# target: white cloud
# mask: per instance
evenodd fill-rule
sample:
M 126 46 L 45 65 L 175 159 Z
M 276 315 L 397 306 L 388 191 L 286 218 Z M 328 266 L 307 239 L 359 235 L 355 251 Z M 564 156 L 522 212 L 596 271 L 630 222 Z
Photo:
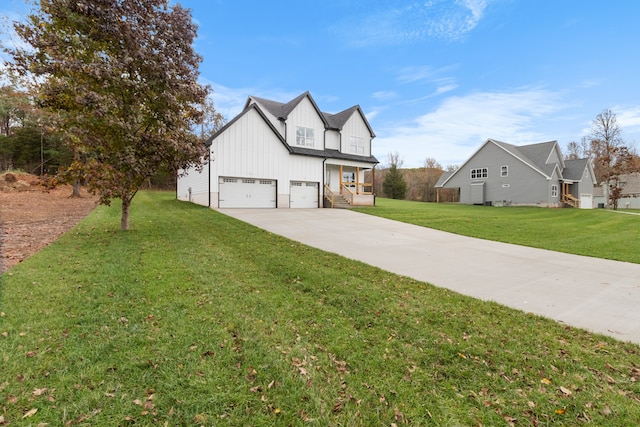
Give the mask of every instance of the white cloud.
M 404 84 L 419 82 L 434 82 L 451 81 L 454 79 L 446 75 L 456 70 L 457 66 L 447 66 L 438 68 L 434 68 L 425 64 L 424 66 L 407 66 L 398 70 L 396 80 Z
M 619 125 L 622 129 L 627 128 L 636 127 L 640 127 L 640 107 L 637 107 L 629 109 L 625 109 L 618 107 L 612 111 L 616 112 L 617 121 Z
M 404 0 L 387 1 L 382 8 L 375 9 L 360 20 L 354 20 L 353 16 L 335 25 L 331 30 L 348 39 L 352 45 L 360 47 L 372 45 L 396 45 L 423 41 L 429 39 L 456 40 L 462 38 L 467 33 L 475 28 L 481 19 L 487 6 L 487 0 L 457 0 L 453 2 L 449 0 L 433 0 L 422 3 L 413 2 L 408 4 Z
M 374 151 L 378 157 L 397 151 L 404 159 L 405 167 L 419 167 L 427 157 L 434 158 L 443 165 L 463 163 L 488 137 L 515 144 L 522 144 L 554 139 L 538 128 L 538 123 L 549 119 L 562 108 L 557 94 L 542 89 L 525 88 L 514 92 L 485 92 L 447 98 L 436 110 L 418 117 L 409 123 L 378 129 L 378 137 L 374 142 Z
M 621 107 L 616 107 L 612 109 L 616 114 L 617 121 L 622 131 L 622 135 L 625 141 L 625 144 L 632 147 L 639 148 L 638 144 L 640 143 L 640 107 L 636 106 L 636 107 L 627 108 Z
M 377 91 L 372 94 L 371 97 L 376 100 L 381 101 L 388 101 L 393 99 L 397 97 L 398 96 L 397 92 L 393 91 Z

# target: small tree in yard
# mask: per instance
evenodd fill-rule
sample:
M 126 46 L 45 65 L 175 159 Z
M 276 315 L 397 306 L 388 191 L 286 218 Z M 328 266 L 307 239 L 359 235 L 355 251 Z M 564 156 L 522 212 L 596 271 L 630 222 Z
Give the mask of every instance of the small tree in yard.
M 597 180 L 599 182 L 609 183 L 613 164 L 615 163 L 617 150 L 622 145 L 621 130 L 617 123 L 617 119 L 615 113 L 608 109 L 606 109 L 599 113 L 593 121 L 588 146 L 588 150 L 593 161 Z
M 38 83 L 39 103 L 51 113 L 54 129 L 61 133 L 75 155 L 69 174 L 86 182 L 90 190 L 99 194 L 101 203 L 108 205 L 114 197 L 122 200 L 121 229 L 128 229 L 131 202 L 141 185 L 162 167 L 174 171 L 202 164 L 201 159 L 206 153 L 205 146 L 193 131 L 201 120 L 202 108 L 210 88 L 197 83 L 201 58 L 192 48 L 197 28 L 192 22 L 190 11 L 177 4 L 169 7 L 169 0 L 40 0 L 40 9 L 31 14 L 26 22 L 13 24 L 17 33 L 30 48 L 8 49 L 14 60 L 12 67 L 24 75 L 33 75 Z
M 407 189 L 407 184 L 403 177 L 401 172 L 398 168 L 402 166 L 402 162 L 399 158 L 399 153 L 389 153 L 389 162 L 390 166 L 383 183 L 383 191 L 386 196 L 395 199 L 404 199 Z
M 614 210 L 618 210 L 618 205 L 619 199 L 623 196 L 622 192 L 625 184 L 623 177 L 632 172 L 632 161 L 633 157 L 626 146 L 617 147 L 615 162 L 612 164 L 608 183 L 608 192 L 609 204 Z
M 606 187 L 607 204 L 617 210 L 617 203 L 622 193 L 622 186 L 621 175 L 632 172 L 634 167 L 634 157 L 631 151 L 624 143 L 621 137 L 621 131 L 615 113 L 606 108 L 593 120 L 589 144 L 583 143 L 584 148 L 588 146 L 589 155 L 593 160 L 597 181 Z

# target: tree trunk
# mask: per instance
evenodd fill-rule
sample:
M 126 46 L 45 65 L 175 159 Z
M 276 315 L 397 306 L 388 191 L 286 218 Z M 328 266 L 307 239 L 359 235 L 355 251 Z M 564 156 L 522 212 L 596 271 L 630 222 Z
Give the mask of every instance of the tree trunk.
M 130 229 L 129 228 L 129 222 L 131 202 L 131 197 L 127 196 L 122 198 L 122 203 L 121 226 L 121 230 L 125 231 Z
M 77 198 L 81 197 L 80 190 L 80 182 L 77 180 L 76 179 L 73 183 L 72 188 L 72 192 L 71 196 L 72 198 L 79 197 Z

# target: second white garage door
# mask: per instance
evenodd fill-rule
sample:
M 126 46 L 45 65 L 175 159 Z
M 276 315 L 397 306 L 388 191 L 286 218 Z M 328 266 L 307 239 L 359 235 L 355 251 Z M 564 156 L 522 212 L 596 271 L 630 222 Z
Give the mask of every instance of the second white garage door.
M 291 181 L 290 194 L 290 208 L 318 208 L 319 184 L 315 182 Z
M 219 208 L 276 208 L 276 180 L 245 178 L 220 177 L 219 186 Z

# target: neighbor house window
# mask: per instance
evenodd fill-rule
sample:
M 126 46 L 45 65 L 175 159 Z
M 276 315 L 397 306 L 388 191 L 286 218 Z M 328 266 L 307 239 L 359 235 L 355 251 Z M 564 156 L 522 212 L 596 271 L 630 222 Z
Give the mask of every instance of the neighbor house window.
M 551 187 L 551 196 L 554 197 L 558 197 L 558 186 L 557 184 L 553 184 Z
M 302 127 L 296 127 L 296 145 L 303 146 L 314 147 L 314 129 L 310 128 Z
M 501 166 L 501 177 L 507 177 L 508 175 L 508 166 L 504 165 L 506 166 Z
M 488 169 L 486 168 L 474 168 L 476 169 L 471 169 L 470 175 L 471 179 L 486 178 L 488 177 Z
M 349 152 L 357 154 L 365 154 L 365 139 L 363 138 L 351 136 L 349 139 Z

